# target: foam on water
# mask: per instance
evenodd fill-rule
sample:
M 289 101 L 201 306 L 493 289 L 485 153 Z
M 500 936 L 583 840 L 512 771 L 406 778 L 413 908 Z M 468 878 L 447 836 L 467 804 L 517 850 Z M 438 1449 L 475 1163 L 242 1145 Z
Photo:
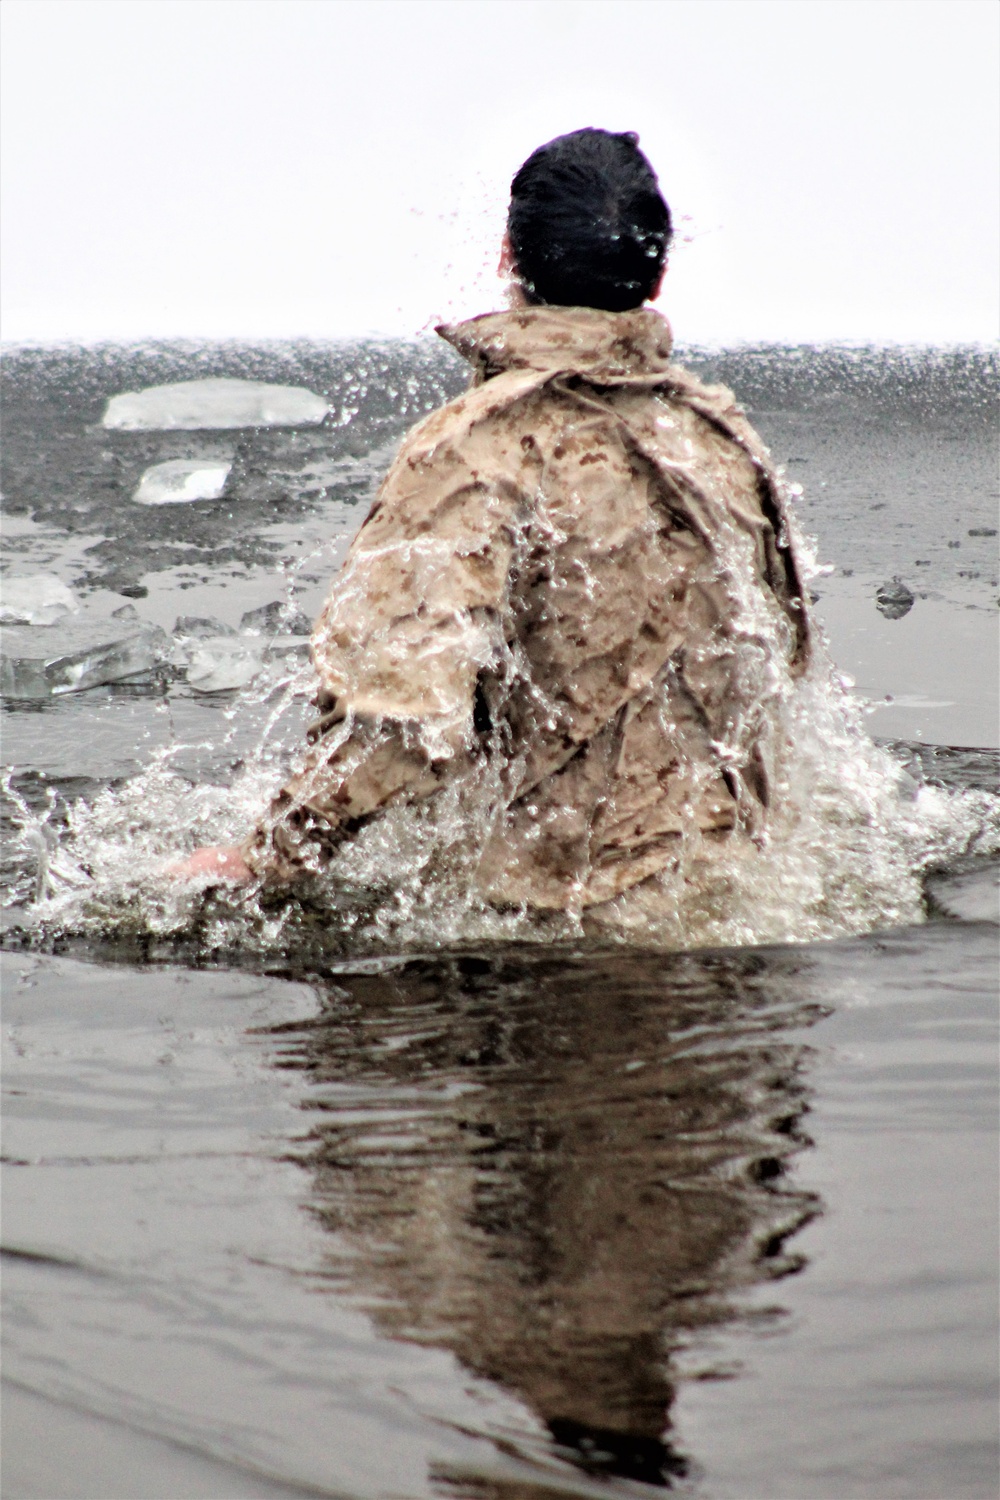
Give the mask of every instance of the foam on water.
M 302 952 L 429 948 L 509 940 L 577 941 L 589 937 L 677 948 L 818 940 L 923 920 L 923 874 L 966 854 L 993 854 L 1000 846 L 1000 800 L 986 793 L 919 785 L 864 733 L 863 710 L 833 669 L 822 641 L 805 676 L 797 682 L 775 667 L 774 633 L 786 627 L 750 583 L 743 588 L 744 658 L 755 692 L 743 694 L 778 726 L 770 741 L 773 808 L 762 844 L 708 842 L 694 826 L 681 837 L 674 866 L 598 909 L 543 914 L 493 908 L 476 895 L 469 878 L 502 802 L 496 771 L 481 767 L 422 804 L 394 806 L 364 826 L 298 900 L 281 902 L 257 890 L 230 894 L 177 885 L 163 874 L 168 860 L 201 845 L 239 842 L 254 824 L 282 776 L 269 736 L 292 696 L 312 690 L 311 670 L 285 677 L 279 692 L 271 675 L 227 711 L 233 720 L 255 699 L 272 705 L 256 749 L 230 786 L 194 785 L 172 768 L 184 745 L 162 750 L 144 773 L 122 786 L 39 817 L 20 801 L 15 856 L 22 873 L 15 886 L 16 922 L 28 941 L 46 942 L 65 934 L 195 941 L 204 952 Z M 751 577 L 734 555 L 729 576 Z

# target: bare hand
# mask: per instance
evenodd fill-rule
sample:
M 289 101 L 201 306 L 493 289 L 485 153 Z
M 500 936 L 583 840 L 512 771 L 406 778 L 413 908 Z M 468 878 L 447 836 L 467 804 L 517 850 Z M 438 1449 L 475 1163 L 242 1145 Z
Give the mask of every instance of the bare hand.
M 174 862 L 167 866 L 163 873 L 170 878 L 180 881 L 193 881 L 206 876 L 214 877 L 217 882 L 233 885 L 245 885 L 253 879 L 253 873 L 246 864 L 239 848 L 232 846 L 211 846 L 198 849 L 184 860 Z

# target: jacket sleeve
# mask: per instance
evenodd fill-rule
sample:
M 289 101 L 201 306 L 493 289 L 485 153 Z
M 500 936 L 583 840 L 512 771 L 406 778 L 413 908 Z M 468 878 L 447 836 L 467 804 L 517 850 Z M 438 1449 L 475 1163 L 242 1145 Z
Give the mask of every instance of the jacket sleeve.
M 322 866 L 359 822 L 396 800 L 426 798 L 438 788 L 449 763 L 471 748 L 476 680 L 503 644 L 501 616 L 513 546 L 513 519 L 519 499 L 509 479 L 494 478 L 473 465 L 462 442 L 441 433 L 433 418 L 416 431 L 393 466 L 336 579 L 314 631 L 311 652 L 320 683 L 316 702 L 321 710 L 300 770 L 285 784 L 242 850 L 249 865 L 260 878 L 284 882 Z

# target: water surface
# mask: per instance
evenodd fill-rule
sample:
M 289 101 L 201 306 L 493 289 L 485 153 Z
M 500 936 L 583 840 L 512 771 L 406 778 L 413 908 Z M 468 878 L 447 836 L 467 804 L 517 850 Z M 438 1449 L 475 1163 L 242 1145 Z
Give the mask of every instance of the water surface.
M 6 858 L 4 1243 L 4 1493 L 11 1496 L 427 1496 L 636 1495 L 664 1489 L 725 1500 L 996 1494 L 996 895 L 988 829 L 996 804 L 996 546 L 994 360 L 982 351 L 760 350 L 691 357 L 708 376 L 728 379 L 803 492 L 798 513 L 831 570 L 812 584 L 837 662 L 869 700 L 868 725 L 908 772 L 899 825 L 924 809 L 926 901 L 901 928 L 820 941 L 673 953 L 584 943 L 410 943 L 374 956 L 310 947 L 223 951 L 201 932 L 72 924 L 74 890 L 58 885 L 62 840 L 88 803 L 106 809 L 90 830 L 118 852 L 239 813 L 232 788 L 273 784 L 310 711 L 284 665 L 244 693 L 197 696 L 181 678 L 2 709 L 12 824 Z M 128 602 L 169 631 L 178 615 L 211 615 L 236 629 L 244 612 L 280 597 L 314 613 L 399 434 L 463 382 L 447 351 L 370 344 L 18 351 L 6 360 L 6 569 L 58 574 L 98 613 Z M 216 434 L 107 433 L 99 424 L 106 396 L 149 383 L 217 373 L 307 384 L 332 401 L 324 429 Z M 154 509 L 130 502 L 144 468 L 176 457 L 233 461 L 234 482 L 223 500 Z M 898 576 L 915 595 L 905 617 L 886 619 L 874 592 Z M 31 926 L 42 848 L 49 863 L 49 918 Z M 112 821 L 153 790 L 146 827 Z

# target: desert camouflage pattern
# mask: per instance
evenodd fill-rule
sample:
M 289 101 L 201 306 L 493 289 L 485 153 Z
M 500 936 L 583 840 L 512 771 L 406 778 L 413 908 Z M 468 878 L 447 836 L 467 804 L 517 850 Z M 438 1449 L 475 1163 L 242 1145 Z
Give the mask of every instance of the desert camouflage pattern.
M 687 834 L 710 842 L 759 839 L 773 795 L 780 703 L 809 657 L 808 623 L 781 483 L 760 440 L 726 387 L 706 385 L 671 362 L 670 326 L 657 312 L 534 307 L 484 316 L 437 331 L 474 366 L 471 388 L 411 430 L 352 546 L 315 628 L 311 651 L 320 686 L 310 748 L 244 849 L 249 864 L 264 880 L 283 884 L 324 867 L 361 826 L 399 802 L 433 798 L 456 781 L 488 789 L 489 813 L 468 874 L 485 900 L 496 905 L 572 911 L 609 901 L 675 862 Z

